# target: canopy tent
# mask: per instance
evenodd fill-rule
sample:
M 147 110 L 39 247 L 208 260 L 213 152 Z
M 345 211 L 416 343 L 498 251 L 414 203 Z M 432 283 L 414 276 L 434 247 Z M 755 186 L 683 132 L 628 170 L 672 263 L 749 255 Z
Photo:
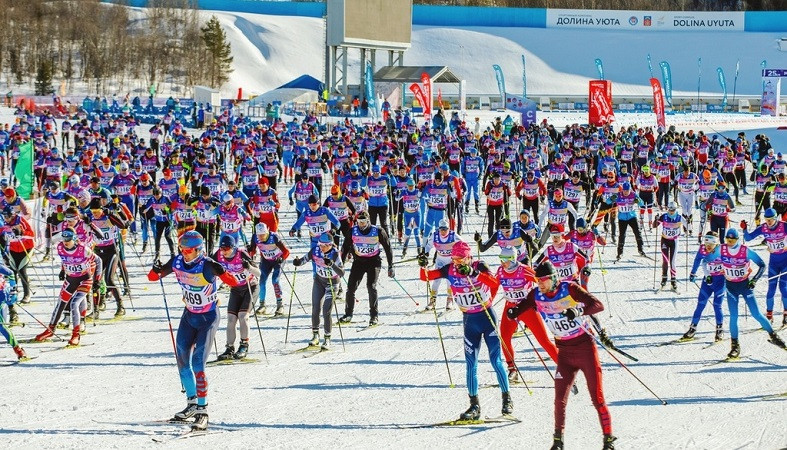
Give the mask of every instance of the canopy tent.
M 285 104 L 290 102 L 305 103 L 317 102 L 319 96 L 315 90 L 300 88 L 278 88 L 255 97 L 248 102 L 248 106 L 251 107 L 259 106 L 264 107 L 269 103 L 278 102 Z
M 325 88 L 324 83 L 317 79 L 307 74 L 305 74 L 283 85 L 278 87 L 277 89 L 293 88 L 302 89 L 307 89 L 316 91 L 320 94 Z

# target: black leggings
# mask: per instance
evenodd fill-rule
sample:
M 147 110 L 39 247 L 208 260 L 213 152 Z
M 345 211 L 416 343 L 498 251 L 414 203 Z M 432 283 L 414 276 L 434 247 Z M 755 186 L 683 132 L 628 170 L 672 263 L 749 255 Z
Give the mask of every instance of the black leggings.
M 115 272 L 117 272 L 118 264 L 118 257 L 114 245 L 110 245 L 106 246 L 95 246 L 95 254 L 100 257 L 103 267 L 104 280 L 107 288 L 107 292 L 112 294 L 119 307 L 122 305 L 119 288 L 115 281 Z
M 174 243 L 170 231 L 170 221 L 154 221 L 155 227 L 154 246 L 155 254 L 158 255 L 160 251 L 160 247 L 162 235 L 165 237 L 171 254 L 175 255 L 174 254 Z
M 13 261 L 12 268 L 15 268 L 17 279 L 22 285 L 23 293 L 23 298 L 30 298 L 30 284 L 27 272 L 27 267 L 29 263 L 28 252 L 19 252 L 11 250 L 10 255 Z

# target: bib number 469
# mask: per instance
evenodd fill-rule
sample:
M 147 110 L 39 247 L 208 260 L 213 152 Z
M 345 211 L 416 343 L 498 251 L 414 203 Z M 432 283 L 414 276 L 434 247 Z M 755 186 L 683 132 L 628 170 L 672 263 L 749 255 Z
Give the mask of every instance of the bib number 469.
M 184 293 L 184 298 L 187 303 L 191 305 L 201 305 L 202 303 L 202 298 L 200 293 L 196 292 L 191 292 L 188 291 Z

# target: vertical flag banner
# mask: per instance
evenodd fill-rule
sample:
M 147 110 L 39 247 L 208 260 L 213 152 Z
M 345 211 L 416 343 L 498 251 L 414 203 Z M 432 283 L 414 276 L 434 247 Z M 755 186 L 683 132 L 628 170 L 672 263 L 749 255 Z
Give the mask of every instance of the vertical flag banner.
M 431 115 L 433 108 L 433 90 L 432 81 L 429 75 L 425 71 L 421 76 L 421 83 L 422 85 L 424 98 L 426 102 L 424 106 L 425 109 L 424 114 L 427 115 Z
M 702 60 L 700 56 L 698 59 L 698 77 L 697 98 L 697 111 L 701 113 L 700 105 L 701 102 L 700 97 L 701 79 L 702 69 L 701 71 L 702 65 Z
M 596 58 L 595 60 L 595 64 L 599 75 L 599 80 L 604 80 L 603 63 L 601 59 L 600 58 Z
M 651 56 L 648 52 L 647 56 L 648 70 L 649 68 L 650 77 L 653 78 L 653 70 L 652 65 Z
M 763 60 L 760 65 L 761 65 L 761 69 L 763 70 L 765 69 L 767 65 L 767 61 L 765 60 Z M 762 83 L 762 90 L 764 93 L 765 89 L 765 78 L 763 78 Z
M 523 84 L 523 98 L 527 98 L 527 85 L 526 68 L 526 64 L 525 55 L 522 55 L 523 72 L 522 76 Z
M 414 95 L 416 99 L 422 107 L 425 115 L 427 106 L 426 103 L 426 99 L 420 85 L 417 83 L 412 83 L 409 88 Z
M 654 105 L 654 112 L 656 115 L 657 123 L 657 127 L 666 127 L 665 121 L 665 117 L 664 102 L 663 93 L 661 85 L 657 78 L 650 78 L 650 83 L 652 88 Z
M 375 92 L 373 80 L 373 71 L 372 66 L 370 61 L 367 61 L 366 67 L 365 78 L 365 91 L 366 99 L 368 103 L 368 107 L 371 117 L 376 118 L 378 116 L 377 112 Z
M 736 67 L 734 80 L 733 89 L 733 97 L 732 104 L 733 102 L 733 107 L 734 109 L 736 104 L 735 101 L 736 93 L 737 81 L 739 73 L 739 68 L 740 62 L 738 59 L 736 62 Z
M 667 105 L 671 107 L 672 105 L 672 95 L 671 72 L 671 68 L 668 62 L 664 61 L 659 63 L 662 74 L 662 78 L 664 93 L 665 100 Z
M 438 88 L 437 93 L 437 100 L 438 108 L 442 108 L 443 107 L 442 100 L 442 93 L 440 88 Z
M 727 101 L 727 91 L 726 82 L 723 70 L 721 67 L 718 67 L 717 70 L 718 79 L 723 92 L 722 109 L 726 109 Z
M 761 100 L 761 116 L 779 116 L 779 106 L 780 92 L 781 78 L 763 78 L 764 87 Z
M 498 86 L 499 92 L 501 99 L 501 103 L 504 103 L 506 99 L 505 86 L 504 78 L 502 70 L 500 66 L 495 64 L 493 68 L 495 72 L 496 79 Z
M 19 156 L 13 173 L 19 182 L 17 189 L 17 192 L 20 197 L 26 199 L 30 199 L 33 192 L 34 181 L 33 170 L 33 144 L 32 140 L 29 140 L 19 146 Z
M 591 80 L 589 83 L 589 124 L 597 126 L 601 126 L 605 124 L 613 122 L 615 119 L 612 107 L 612 82 L 604 80 Z

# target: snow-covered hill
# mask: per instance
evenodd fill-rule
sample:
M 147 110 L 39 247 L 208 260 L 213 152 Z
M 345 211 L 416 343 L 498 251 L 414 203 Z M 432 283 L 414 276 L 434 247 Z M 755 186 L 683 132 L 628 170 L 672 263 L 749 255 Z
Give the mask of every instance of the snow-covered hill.
M 642 32 L 475 27 L 458 28 L 413 26 L 412 48 L 405 53 L 405 65 L 446 65 L 461 78 L 466 79 L 468 92 L 472 94 L 493 94 L 498 91 L 491 65 L 499 64 L 505 73 L 507 90 L 514 93 L 522 91 L 522 74 L 521 55 L 525 55 L 527 62 L 528 94 L 533 97 L 541 95 L 586 95 L 588 79 L 597 77 L 594 58 L 602 58 L 606 78 L 613 81 L 615 97 L 631 95 L 646 96 L 650 93 L 646 55 L 650 52 L 656 77 L 660 78 L 658 62 L 669 61 L 672 69 L 674 95 L 696 96 L 699 71 L 697 60 L 702 57 L 701 90 L 703 94 L 722 94 L 716 75 L 717 66 L 725 71 L 730 98 L 733 90 L 736 61 L 741 60 L 736 94 L 757 95 L 761 90 L 760 63 L 766 59 L 769 67 L 786 66 L 787 56 L 778 50 L 777 40 L 782 37 L 779 33 Z M 204 11 L 205 18 L 214 13 L 225 27 L 235 56 L 235 71 L 223 89 L 226 95 L 235 95 L 240 86 L 247 93 L 262 93 L 306 73 L 320 79 L 324 79 L 324 20 L 312 18 Z M 359 75 L 359 54 L 351 51 L 349 61 L 349 82 L 357 84 Z M 455 93 L 456 87 L 445 86 L 442 91 Z M 387 59 L 382 54 L 378 61 Z

